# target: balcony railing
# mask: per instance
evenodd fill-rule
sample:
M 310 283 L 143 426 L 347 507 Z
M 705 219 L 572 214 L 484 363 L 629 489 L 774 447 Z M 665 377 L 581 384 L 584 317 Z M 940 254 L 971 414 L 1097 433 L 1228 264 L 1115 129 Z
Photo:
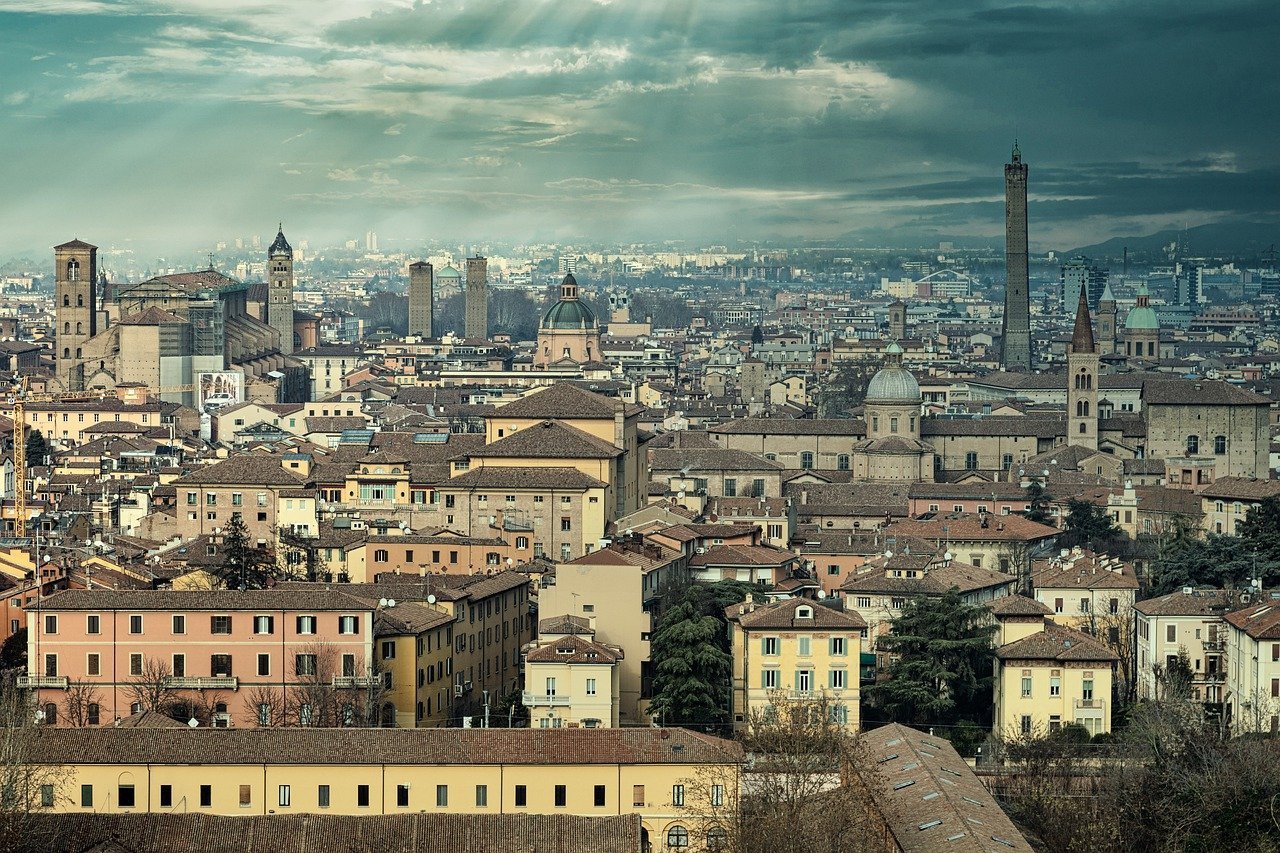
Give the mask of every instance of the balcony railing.
M 545 706 L 567 706 L 571 704 L 571 699 L 568 695 L 551 694 L 553 695 L 539 694 L 535 694 L 529 691 L 522 691 L 522 702 L 526 707 Z
M 16 680 L 16 686 L 20 688 L 31 688 L 36 689 L 43 688 L 62 689 L 64 690 L 68 688 L 69 680 L 67 676 L 19 676 Z
M 1220 652 L 1224 650 L 1225 646 L 1225 641 L 1220 639 L 1203 640 L 1203 647 L 1206 652 Z
M 213 689 L 227 689 L 234 690 L 238 689 L 238 678 L 234 676 L 216 676 L 200 677 L 168 676 L 163 679 L 165 687 L 173 689 L 194 689 L 198 690 Z
M 359 676 L 334 676 L 332 680 L 332 686 L 335 688 L 368 688 L 374 686 L 378 680 L 378 675 L 361 675 Z
M 1076 699 L 1073 706 L 1078 710 L 1094 710 L 1102 712 L 1104 708 L 1104 700 L 1095 698 L 1090 699 Z

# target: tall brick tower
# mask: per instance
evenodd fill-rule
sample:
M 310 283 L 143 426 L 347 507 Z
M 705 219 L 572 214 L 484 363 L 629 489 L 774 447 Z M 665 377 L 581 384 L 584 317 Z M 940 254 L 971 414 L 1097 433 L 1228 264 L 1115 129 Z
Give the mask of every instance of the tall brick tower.
M 1087 288 L 1081 288 L 1073 333 L 1067 357 L 1068 399 L 1068 430 L 1067 441 L 1068 445 L 1085 447 L 1091 450 L 1098 450 L 1098 376 L 1100 359 L 1096 348 L 1087 298 Z
M 465 337 L 488 340 L 487 293 L 487 258 L 480 256 L 466 258 L 465 289 Z
M 66 390 L 83 390 L 83 345 L 97 333 L 97 284 L 96 247 L 76 239 L 54 247 L 55 261 L 56 338 L 57 344 L 56 375 Z
M 410 278 L 408 302 L 409 306 L 408 334 L 424 338 L 433 338 L 434 302 L 433 285 L 434 274 L 433 267 L 430 263 L 419 261 L 409 265 Z
M 1010 163 L 1004 166 L 1006 205 L 1006 259 L 1007 281 L 1002 328 L 1002 366 L 1004 370 L 1030 372 L 1031 362 L 1028 244 L 1027 193 L 1028 167 L 1022 160 L 1019 148 L 1015 142 Z
M 267 323 L 279 333 L 280 351 L 285 354 L 294 353 L 294 287 L 295 283 L 293 250 L 283 234 L 282 225 L 268 251 L 268 289 Z

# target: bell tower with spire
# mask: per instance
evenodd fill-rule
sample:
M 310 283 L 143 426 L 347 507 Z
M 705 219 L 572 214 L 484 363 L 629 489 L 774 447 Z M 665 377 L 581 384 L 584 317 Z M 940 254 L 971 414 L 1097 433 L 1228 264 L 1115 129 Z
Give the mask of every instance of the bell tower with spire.
M 1081 287 L 1074 328 L 1067 357 L 1068 399 L 1068 445 L 1085 447 L 1092 450 L 1098 450 L 1098 419 L 1097 414 L 1099 357 L 1095 344 L 1087 297 L 1087 288 Z
M 290 354 L 294 352 L 294 265 L 293 251 L 283 233 L 281 223 L 276 236 L 268 251 L 268 288 L 267 323 L 279 333 L 279 345 L 281 354 Z

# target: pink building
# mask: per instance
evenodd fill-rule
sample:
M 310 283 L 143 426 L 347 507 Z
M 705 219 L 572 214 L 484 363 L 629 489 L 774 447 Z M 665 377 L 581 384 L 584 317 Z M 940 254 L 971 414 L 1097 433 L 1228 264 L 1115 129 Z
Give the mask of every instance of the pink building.
M 355 722 L 355 715 L 382 716 L 383 677 L 373 670 L 373 603 L 325 589 L 301 590 L 283 588 L 251 591 L 225 590 L 67 590 L 48 597 L 27 610 L 29 673 L 24 682 L 35 691 L 46 723 L 57 725 L 105 725 L 141 711 L 155 711 L 217 727 L 273 725 L 338 725 Z

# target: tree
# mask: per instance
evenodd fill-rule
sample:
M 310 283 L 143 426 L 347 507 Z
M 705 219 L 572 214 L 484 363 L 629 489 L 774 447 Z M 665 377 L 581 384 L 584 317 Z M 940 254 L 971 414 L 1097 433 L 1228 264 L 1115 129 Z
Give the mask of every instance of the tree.
M 137 708 L 137 712 L 155 711 L 161 713 L 167 713 L 170 704 L 176 695 L 170 683 L 171 669 L 163 659 L 148 657 L 143 658 L 141 667 L 136 675 L 131 676 L 126 686 L 126 691 L 131 700 L 131 704 Z
M 72 727 L 83 727 L 91 725 L 95 707 L 100 707 L 100 695 L 96 686 L 89 682 L 81 680 L 70 680 L 62 701 L 62 713 L 64 720 Z
M 273 585 L 279 574 L 278 569 L 269 552 L 256 547 L 250 542 L 247 528 L 239 512 L 233 514 L 223 533 L 222 562 L 214 567 L 212 571 L 226 588 L 261 589 Z
M 27 464 L 31 466 L 42 466 L 48 463 L 49 448 L 43 433 L 37 429 L 30 429 L 27 433 L 25 443 L 25 452 Z
M 1237 533 L 1247 544 L 1249 550 L 1257 552 L 1260 562 L 1264 561 L 1270 564 L 1280 563 L 1280 520 L 1280 497 L 1271 496 L 1261 501 L 1258 506 L 1250 508 L 1245 518 L 1238 526 Z
M 663 614 L 652 637 L 651 650 L 654 671 L 653 692 L 649 713 L 663 725 L 673 725 L 712 731 L 724 726 L 728 720 L 727 708 L 730 696 L 731 657 L 722 646 L 723 622 L 703 611 L 700 594 L 691 588 L 682 599 Z
M 1241 589 L 1247 587 L 1254 576 L 1262 580 L 1265 588 L 1280 582 L 1280 564 L 1264 558 L 1256 558 L 1248 540 L 1237 537 L 1210 533 L 1203 540 L 1185 536 L 1174 541 L 1165 548 L 1153 567 L 1152 596 L 1167 594 L 1185 586 L 1210 586 L 1223 589 Z
M 1158 700 L 1185 700 L 1191 697 L 1195 675 L 1185 648 L 1180 648 L 1177 656 L 1166 665 L 1158 663 L 1153 664 Z
M 857 736 L 837 720 L 825 695 L 802 701 L 780 697 L 771 704 L 772 712 L 754 710 L 739 741 L 751 759 L 752 766 L 740 783 L 739 771 L 703 770 L 688 783 L 684 813 L 690 827 L 690 849 L 736 853 L 844 853 L 884 849 L 876 835 L 868 789 L 880 781 Z M 718 785 L 723 797 L 707 796 Z
M 1116 540 L 1120 535 L 1105 507 L 1080 500 L 1074 499 L 1068 501 L 1065 531 L 1062 537 L 1062 544 L 1066 547 L 1085 545 L 1096 551 L 1105 551 L 1110 547 L 1114 547 Z
M 753 345 L 760 345 L 764 343 L 764 334 L 761 326 L 757 324 L 752 329 L 751 341 Z
M 27 629 L 24 625 L 8 637 L 0 647 L 0 673 L 6 671 L 25 667 L 27 662 Z
M 867 388 L 878 367 L 868 362 L 844 361 L 836 365 L 822 378 L 817 397 L 819 415 L 824 418 L 847 417 L 848 410 L 861 405 L 865 397 Z
M 59 804 L 59 794 L 66 772 L 38 762 L 37 757 L 43 731 L 35 718 L 35 709 L 26 691 L 17 687 L 15 673 L 0 673 L 0 853 L 13 853 L 64 849 L 59 840 L 59 823 L 41 818 L 42 813 Z
M 1040 482 L 1032 480 L 1026 488 L 1028 508 L 1023 515 L 1030 520 L 1043 524 L 1050 524 L 1051 520 L 1048 509 L 1052 497 Z
M 962 718 L 976 718 L 990 714 L 993 658 L 992 638 L 996 630 L 985 608 L 964 603 L 956 589 L 952 588 L 940 598 L 916 597 L 906 603 L 890 634 L 878 639 L 878 649 L 898 656 L 888 669 L 888 680 L 870 690 L 872 697 L 893 720 L 910 725 L 953 722 Z

